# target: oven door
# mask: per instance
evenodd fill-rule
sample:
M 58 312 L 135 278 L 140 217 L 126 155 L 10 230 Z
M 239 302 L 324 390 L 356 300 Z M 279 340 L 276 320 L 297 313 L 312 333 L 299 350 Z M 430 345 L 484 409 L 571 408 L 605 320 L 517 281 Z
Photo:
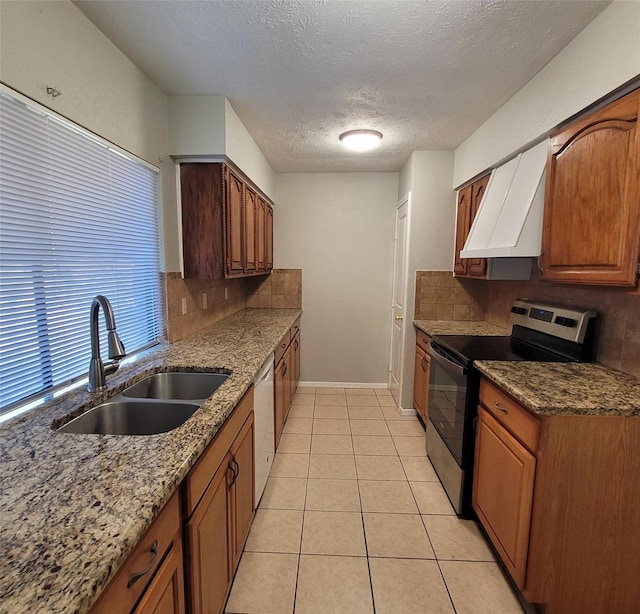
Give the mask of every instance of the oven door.
M 431 366 L 429 383 L 428 406 L 428 417 L 431 424 L 442 440 L 459 466 L 463 468 L 463 457 L 465 426 L 465 410 L 467 402 L 468 382 L 468 369 L 457 361 L 440 346 L 431 342 Z

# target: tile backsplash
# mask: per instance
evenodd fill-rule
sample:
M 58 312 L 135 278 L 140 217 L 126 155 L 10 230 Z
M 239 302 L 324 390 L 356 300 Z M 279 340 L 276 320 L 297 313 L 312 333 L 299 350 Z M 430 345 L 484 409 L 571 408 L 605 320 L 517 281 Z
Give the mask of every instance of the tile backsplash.
M 520 298 L 558 303 L 564 305 L 594 310 L 598 313 L 596 328 L 596 360 L 607 366 L 640 376 L 640 294 L 613 288 L 550 283 L 540 280 L 538 271 L 534 269 L 531 279 L 526 281 L 471 280 L 454 278 L 452 272 L 434 271 L 416 271 L 416 290 L 415 319 L 454 320 L 482 320 L 508 328 L 510 327 L 510 310 L 513 299 Z
M 416 271 L 415 319 L 430 320 L 481 321 L 485 319 L 488 291 L 486 281 L 454 278 L 452 272 L 446 271 Z
M 276 269 L 269 275 L 235 279 L 215 280 L 183 279 L 179 272 L 164 273 L 166 300 L 167 328 L 167 337 L 170 342 L 177 341 L 194 333 L 247 307 L 260 308 L 302 308 L 302 269 Z M 187 315 L 182 314 L 182 298 L 187 300 Z M 206 294 L 206 307 L 203 306 L 203 294 Z

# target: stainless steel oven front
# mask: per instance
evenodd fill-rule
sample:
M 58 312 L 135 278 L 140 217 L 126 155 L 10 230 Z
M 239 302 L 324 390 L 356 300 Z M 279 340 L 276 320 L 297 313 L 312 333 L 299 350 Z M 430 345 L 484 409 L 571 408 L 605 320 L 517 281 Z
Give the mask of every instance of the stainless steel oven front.
M 463 364 L 443 347 L 432 341 L 431 346 L 431 366 L 429 384 L 428 409 L 428 419 L 426 433 L 426 447 L 428 455 L 441 482 L 457 514 L 466 517 L 474 517 L 471 505 L 471 475 L 467 475 L 473 468 L 474 440 L 474 419 L 477 414 L 477 389 L 479 385 L 479 376 L 472 366 Z

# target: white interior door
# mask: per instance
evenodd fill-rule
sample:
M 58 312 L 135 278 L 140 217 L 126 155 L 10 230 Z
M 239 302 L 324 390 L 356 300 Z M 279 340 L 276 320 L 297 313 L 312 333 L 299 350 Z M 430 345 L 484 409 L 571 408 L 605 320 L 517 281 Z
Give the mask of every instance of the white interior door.
M 406 319 L 406 307 L 408 267 L 408 241 L 409 201 L 409 195 L 399 203 L 396 212 L 393 290 L 391 315 L 392 321 L 392 331 L 389 385 L 396 402 L 400 404 L 400 396 L 402 380 L 404 348 L 404 331 Z

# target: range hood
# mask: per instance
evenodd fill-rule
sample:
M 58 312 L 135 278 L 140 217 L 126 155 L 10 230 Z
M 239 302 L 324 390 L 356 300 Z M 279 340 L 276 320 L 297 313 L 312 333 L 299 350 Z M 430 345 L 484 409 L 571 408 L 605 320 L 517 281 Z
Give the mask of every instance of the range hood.
M 542 223 L 544 199 L 544 173 L 547 156 L 547 141 L 544 140 L 493 171 L 466 242 L 460 254 L 460 258 L 473 258 L 538 257 L 541 252 Z

